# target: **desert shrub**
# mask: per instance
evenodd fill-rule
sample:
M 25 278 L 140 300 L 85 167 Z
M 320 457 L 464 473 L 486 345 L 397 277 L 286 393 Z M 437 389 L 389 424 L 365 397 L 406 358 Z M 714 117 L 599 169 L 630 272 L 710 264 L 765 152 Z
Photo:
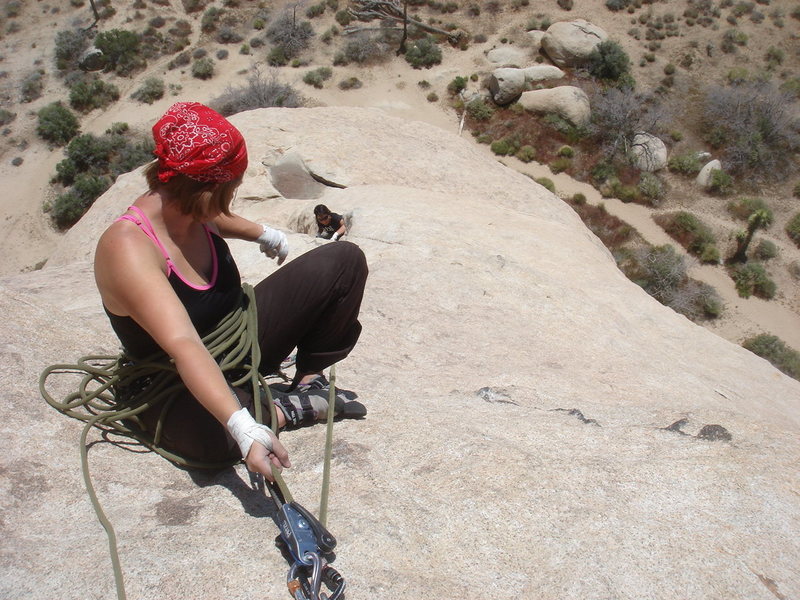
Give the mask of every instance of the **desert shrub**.
M 105 82 L 98 78 L 80 80 L 70 87 L 69 101 L 72 108 L 80 112 L 86 113 L 97 108 L 104 108 L 119 99 L 119 89 L 115 85 Z
M 216 59 L 219 60 L 226 60 L 229 56 L 229 51 L 226 49 L 219 49 L 215 54 Z
M 637 133 L 644 131 L 657 133 L 666 119 L 663 107 L 654 96 L 646 94 L 637 94 L 632 89 L 612 87 L 594 94 L 591 100 L 591 122 L 588 128 L 589 133 L 610 159 L 627 157 L 630 148 Z
M 516 154 L 520 149 L 521 145 L 517 136 L 509 135 L 499 140 L 494 141 L 490 146 L 493 153 L 502 156 Z
M 17 114 L 3 108 L 0 108 L 0 127 L 4 127 L 10 123 L 16 118 Z
M 788 236 L 800 247 L 800 213 L 797 213 L 788 221 L 785 230 Z
M 430 92 L 426 97 L 427 101 L 433 103 L 433 102 L 437 102 L 439 99 L 438 94 L 435 92 Z
M 587 201 L 587 200 L 586 196 L 582 193 L 578 192 L 573 195 L 571 199 L 571 203 L 578 205 L 585 205 Z
M 335 17 L 336 21 L 344 28 L 352 22 L 352 17 L 348 10 L 344 9 L 336 12 Z
M 753 257 L 760 261 L 766 261 L 778 257 L 778 246 L 769 240 L 761 239 L 753 251 Z
M 405 57 L 406 61 L 415 69 L 423 68 L 429 68 L 434 65 L 441 63 L 442 55 L 442 51 L 432 37 L 428 36 L 414 41 L 408 48 Z
M 765 359 L 778 369 L 790 377 L 800 380 L 800 353 L 786 345 L 781 339 L 776 336 L 767 334 L 762 334 L 749 338 L 741 344 L 744 348 Z
M 549 167 L 552 173 L 557 174 L 568 170 L 572 166 L 572 162 L 569 158 L 565 157 L 559 157 L 554 160 L 550 162 Z
M 113 29 L 108 31 L 98 33 L 94 41 L 95 47 L 101 50 L 107 62 L 106 70 L 113 71 L 122 76 L 126 76 L 145 65 L 144 61 L 141 57 L 141 41 L 139 35 L 130 31 L 118 29 Z
M 721 299 L 712 287 L 688 278 L 685 258 L 670 245 L 655 247 L 644 247 L 628 253 L 623 260 L 619 261 L 620 267 L 627 276 L 658 301 L 693 320 L 718 317 L 723 309 Z
M 198 12 L 203 10 L 207 4 L 206 0 L 181 0 L 184 10 L 188 13 Z
M 191 55 L 193 59 L 200 59 L 206 57 L 208 54 L 208 50 L 204 48 L 196 48 L 192 51 Z
M 51 211 L 51 216 L 56 226 L 62 229 L 68 228 L 79 220 L 97 198 L 101 195 L 110 187 L 111 183 L 107 178 L 85 174 L 79 176 L 70 190 L 58 196 L 54 202 Z
M 575 154 L 574 150 L 570 145 L 565 145 L 560 147 L 557 153 L 558 156 L 569 158 L 573 158 Z
M 666 193 L 664 186 L 660 178 L 653 173 L 645 172 L 640 177 L 638 188 L 639 194 L 646 200 L 649 205 L 654 207 L 659 206 Z
M 749 262 L 745 264 L 733 265 L 729 270 L 739 296 L 743 298 L 748 298 L 753 295 L 766 299 L 770 299 L 774 297 L 776 290 L 776 285 L 769 277 L 763 265 L 757 262 Z
M 306 15 L 309 19 L 314 18 L 320 16 L 324 13 L 326 9 L 326 5 L 323 3 L 310 6 L 306 11 Z
M 759 210 L 769 210 L 769 208 L 763 200 L 759 198 L 743 197 L 729 202 L 726 207 L 728 212 L 733 216 L 741 220 L 747 221 L 753 213 Z
M 160 29 L 162 27 L 166 24 L 166 20 L 161 16 L 157 16 L 153 18 L 147 23 L 152 27 L 156 29 Z
M 703 222 L 694 215 L 684 211 L 671 214 L 658 216 L 655 221 L 663 227 L 666 232 L 685 248 L 690 253 L 702 259 L 703 255 L 713 260 L 704 260 L 704 262 L 718 262 L 719 254 L 715 247 L 716 241 L 712 232 Z M 714 247 L 714 251 L 709 249 Z
M 134 91 L 131 97 L 136 100 L 143 103 L 151 104 L 155 101 L 160 99 L 164 96 L 165 90 L 164 82 L 160 78 L 154 77 L 148 77 L 136 91 Z
M 193 77 L 204 80 L 213 77 L 214 73 L 214 61 L 206 56 L 195 61 L 192 65 L 191 73 Z
M 457 95 L 467 87 L 468 79 L 469 78 L 461 76 L 457 76 L 447 85 L 447 91 L 452 95 Z
M 482 98 L 476 98 L 467 103 L 466 108 L 467 114 L 473 119 L 479 121 L 487 121 L 493 116 L 494 110 L 492 106 Z
M 227 26 L 223 26 L 218 30 L 214 39 L 221 44 L 237 44 L 243 41 L 243 37 L 231 27 Z
M 257 69 L 248 77 L 246 85 L 235 87 L 228 87 L 222 95 L 211 101 L 210 106 L 225 116 L 229 116 L 241 112 L 258 108 L 277 107 L 283 107 L 292 108 L 302 106 L 305 100 L 292 86 L 279 82 L 275 73 L 271 71 L 267 76 Z
M 679 155 L 674 155 L 669 158 L 668 163 L 668 169 L 671 171 L 690 176 L 697 175 L 703 166 L 696 152 L 689 152 Z
M 800 182 L 799 182 L 797 183 L 796 183 L 793 189 L 793 196 L 796 198 L 800 198 Z
M 216 30 L 218 24 L 221 17 L 224 13 L 224 11 L 216 7 L 211 7 L 205 11 L 201 19 L 201 31 L 204 33 L 210 33 Z
M 191 54 L 187 51 L 185 51 L 180 53 L 173 59 L 167 64 L 167 68 L 171 70 L 177 68 L 185 66 L 191 63 Z
M 303 78 L 303 82 L 316 88 L 323 88 L 323 82 L 331 78 L 332 74 L 332 70 L 328 67 L 320 67 L 306 73 Z
M 20 101 L 24 103 L 29 103 L 41 97 L 44 89 L 44 71 L 40 70 L 37 70 L 30 73 L 23 78 L 21 82 L 20 93 Z
M 572 10 L 573 6 L 573 0 L 557 0 L 557 2 L 558 6 L 564 10 L 568 11 Z
M 539 184 L 552 193 L 555 193 L 556 190 L 554 182 L 550 179 L 546 177 L 542 177 L 538 178 L 535 178 L 534 181 Z
M 57 145 L 61 146 L 65 144 L 77 134 L 79 130 L 79 123 L 77 117 L 59 102 L 55 102 L 44 107 L 38 111 L 38 115 L 37 134 L 45 140 Z
M 292 15 L 287 13 L 275 20 L 271 26 L 266 30 L 266 36 L 276 48 L 280 48 L 287 59 L 294 58 L 307 48 L 314 33 L 311 23 L 307 21 L 302 21 L 296 22 Z
M 532 161 L 536 158 L 536 151 L 534 147 L 530 145 L 523 145 L 515 154 L 516 158 L 523 162 L 528 163 Z
M 89 45 L 89 40 L 85 32 L 77 30 L 67 30 L 61 31 L 56 34 L 54 54 L 56 68 L 61 71 L 67 71 L 76 69 L 78 60 Z
M 590 74 L 599 79 L 613 81 L 619 80 L 622 76 L 630 71 L 631 62 L 627 54 L 624 50 L 617 42 L 607 40 L 597 45 L 588 58 L 588 69 Z
M 349 40 L 344 46 L 341 54 L 347 63 L 353 62 L 359 64 L 366 64 L 375 63 L 388 58 L 388 53 L 389 47 L 380 36 L 372 36 L 365 34 L 361 34 Z
M 793 98 L 800 99 L 800 77 L 791 77 L 782 83 L 779 89 L 789 97 Z
M 338 83 L 339 89 L 344 90 L 358 89 L 362 87 L 363 83 L 356 77 L 350 77 L 343 80 Z
M 710 182 L 707 190 L 711 193 L 721 195 L 723 196 L 728 195 L 733 191 L 733 180 L 731 176 L 719 169 L 712 169 L 710 175 Z
M 630 0 L 606 0 L 605 4 L 608 9 L 615 12 L 627 8 L 630 3 Z

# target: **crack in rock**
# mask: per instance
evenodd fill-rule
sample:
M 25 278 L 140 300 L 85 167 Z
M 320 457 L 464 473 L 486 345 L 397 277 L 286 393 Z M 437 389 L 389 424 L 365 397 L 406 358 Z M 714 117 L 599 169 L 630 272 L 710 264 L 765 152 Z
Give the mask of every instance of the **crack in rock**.
M 476 395 L 486 402 L 493 403 L 501 403 L 519 405 L 514 401 L 512 400 L 505 390 L 501 389 L 497 389 L 490 387 L 482 387 L 476 393 Z
M 580 410 L 574 408 L 570 409 L 556 408 L 555 411 L 565 412 L 571 416 L 575 416 L 582 422 L 586 424 L 591 424 L 600 427 L 602 426 L 594 419 L 587 419 Z

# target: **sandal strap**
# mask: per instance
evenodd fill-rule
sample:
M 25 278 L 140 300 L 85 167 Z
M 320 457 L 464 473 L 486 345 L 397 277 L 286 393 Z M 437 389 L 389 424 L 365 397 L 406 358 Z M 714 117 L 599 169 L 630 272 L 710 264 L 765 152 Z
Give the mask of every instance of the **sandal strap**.
M 316 412 L 307 394 L 302 393 L 298 394 L 295 393 L 291 396 L 282 396 L 274 399 L 275 404 L 282 410 L 286 418 L 287 424 L 296 427 L 302 424 L 310 424 L 315 422 L 316 418 Z

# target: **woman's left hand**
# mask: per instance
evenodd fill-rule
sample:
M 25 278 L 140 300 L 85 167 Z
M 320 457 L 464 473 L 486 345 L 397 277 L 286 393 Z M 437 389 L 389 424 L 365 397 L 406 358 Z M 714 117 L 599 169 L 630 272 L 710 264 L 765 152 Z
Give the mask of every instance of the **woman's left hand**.
M 245 461 L 248 470 L 260 473 L 266 477 L 269 481 L 274 481 L 274 477 L 272 471 L 273 467 L 280 471 L 285 467 L 287 468 L 291 466 L 287 451 L 275 435 L 270 432 L 273 449 L 270 452 L 265 446 L 258 442 L 253 442 Z

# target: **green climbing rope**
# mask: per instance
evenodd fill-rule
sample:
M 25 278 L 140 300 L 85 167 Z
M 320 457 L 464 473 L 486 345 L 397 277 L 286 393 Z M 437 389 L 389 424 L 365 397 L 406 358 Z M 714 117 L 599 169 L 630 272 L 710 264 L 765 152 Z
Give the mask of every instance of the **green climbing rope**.
M 221 468 L 237 463 L 239 459 L 216 464 L 195 461 L 160 447 L 162 425 L 171 407 L 175 392 L 184 388 L 174 363 L 163 353 L 135 363 L 125 356 L 94 355 L 83 357 L 74 364 L 56 364 L 46 368 L 40 376 L 39 387 L 43 398 L 59 412 L 85 422 L 80 439 L 83 478 L 95 512 L 107 533 L 118 598 L 122 600 L 126 598 L 114 529 L 101 507 L 89 475 L 87 436 L 93 426 L 131 438 L 178 465 L 195 468 Z M 212 332 L 202 339 L 233 387 L 250 384 L 253 394 L 256 421 L 263 423 L 261 391 L 267 396 L 272 431 L 277 435 L 277 416 L 270 390 L 257 368 L 260 362 L 256 306 L 252 287 L 244 283 L 241 305 L 219 322 Z M 82 375 L 77 390 L 58 401 L 47 390 L 47 379 L 57 373 L 74 373 Z M 151 435 L 136 425 L 141 412 L 161 406 L 155 432 Z M 141 393 L 116 396 L 116 390 L 129 388 L 143 379 L 149 382 Z M 275 481 L 287 502 L 292 501 L 292 497 L 280 473 L 273 467 Z M 327 484 L 323 493 L 327 499 Z

